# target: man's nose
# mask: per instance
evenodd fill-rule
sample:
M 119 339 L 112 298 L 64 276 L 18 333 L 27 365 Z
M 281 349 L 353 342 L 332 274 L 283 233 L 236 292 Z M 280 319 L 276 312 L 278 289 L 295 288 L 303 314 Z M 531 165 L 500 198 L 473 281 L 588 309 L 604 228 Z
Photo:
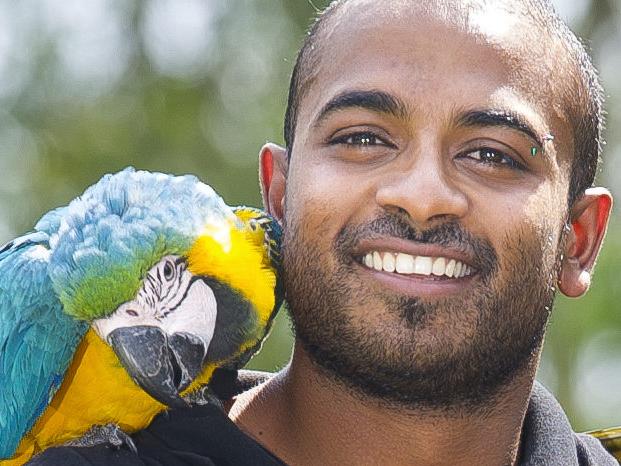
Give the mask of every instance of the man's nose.
M 456 176 L 450 173 L 448 163 L 437 150 L 429 149 L 413 154 L 401 154 L 406 158 L 395 171 L 390 173 L 376 192 L 376 201 L 379 206 L 387 210 L 401 211 L 407 213 L 416 224 L 422 226 L 435 221 L 447 221 L 462 218 L 468 210 L 468 198 L 451 176 Z

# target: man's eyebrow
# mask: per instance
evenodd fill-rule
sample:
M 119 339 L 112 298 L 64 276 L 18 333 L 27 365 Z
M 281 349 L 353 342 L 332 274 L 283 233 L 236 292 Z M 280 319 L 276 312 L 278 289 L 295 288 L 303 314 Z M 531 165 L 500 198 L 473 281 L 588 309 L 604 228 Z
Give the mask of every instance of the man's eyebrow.
M 317 125 L 331 114 L 338 111 L 353 108 L 361 108 L 376 112 L 388 114 L 402 119 L 406 117 L 408 113 L 406 105 L 397 97 L 385 92 L 376 90 L 354 90 L 340 93 L 327 102 L 323 107 L 315 120 L 314 126 Z
M 542 148 L 544 147 L 544 140 L 522 116 L 514 112 L 502 110 L 473 110 L 467 112 L 460 116 L 457 122 L 458 126 L 473 127 L 504 127 L 516 130 L 525 134 L 529 137 Z

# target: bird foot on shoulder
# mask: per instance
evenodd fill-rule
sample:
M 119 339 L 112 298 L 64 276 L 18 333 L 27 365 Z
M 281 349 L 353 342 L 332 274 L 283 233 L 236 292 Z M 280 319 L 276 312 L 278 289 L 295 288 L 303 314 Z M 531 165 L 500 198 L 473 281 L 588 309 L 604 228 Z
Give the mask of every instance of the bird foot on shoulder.
M 214 405 L 223 410 L 223 402 L 219 398 L 209 386 L 203 386 L 197 390 L 183 397 L 185 401 L 189 403 L 189 405 L 196 405 L 203 406 L 209 404 Z
M 104 425 L 97 425 L 92 427 L 80 438 L 69 442 L 65 444 L 66 446 L 81 447 L 90 447 L 102 444 L 108 444 L 118 449 L 122 448 L 124 445 L 134 453 L 138 453 L 136 447 L 130 436 L 126 433 L 116 424 L 108 424 Z

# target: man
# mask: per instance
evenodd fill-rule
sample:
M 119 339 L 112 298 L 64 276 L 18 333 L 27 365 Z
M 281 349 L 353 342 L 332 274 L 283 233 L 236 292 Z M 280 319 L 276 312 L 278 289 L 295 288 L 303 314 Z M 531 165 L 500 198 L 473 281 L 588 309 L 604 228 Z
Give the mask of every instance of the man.
M 581 45 L 543 1 L 407 0 L 339 0 L 325 11 L 307 38 L 294 70 L 285 125 L 286 149 L 268 143 L 261 151 L 261 180 L 265 207 L 283 223 L 285 284 L 297 340 L 290 364 L 280 373 L 236 397 L 228 415 L 236 425 L 198 408 L 172 413 L 135 437 L 140 456 L 102 449 L 51 451 L 39 458 L 39 465 L 61 457 L 66 465 L 115 461 L 130 464 L 172 464 L 178 461 L 200 464 L 261 464 L 514 465 L 617 464 L 592 437 L 574 435 L 559 405 L 533 381 L 556 288 L 573 298 L 585 294 L 605 232 L 612 201 L 607 189 L 591 188 L 601 144 L 601 94 L 595 72 Z

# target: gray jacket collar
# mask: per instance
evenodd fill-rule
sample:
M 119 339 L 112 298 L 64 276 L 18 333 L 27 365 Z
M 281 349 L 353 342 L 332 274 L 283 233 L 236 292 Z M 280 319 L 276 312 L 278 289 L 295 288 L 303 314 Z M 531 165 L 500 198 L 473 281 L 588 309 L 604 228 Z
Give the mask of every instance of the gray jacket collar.
M 619 466 L 616 460 L 608 454 L 598 440 L 585 434 L 575 434 L 562 408 L 553 396 L 539 383 L 535 381 L 523 426 L 519 465 L 540 466 Z

